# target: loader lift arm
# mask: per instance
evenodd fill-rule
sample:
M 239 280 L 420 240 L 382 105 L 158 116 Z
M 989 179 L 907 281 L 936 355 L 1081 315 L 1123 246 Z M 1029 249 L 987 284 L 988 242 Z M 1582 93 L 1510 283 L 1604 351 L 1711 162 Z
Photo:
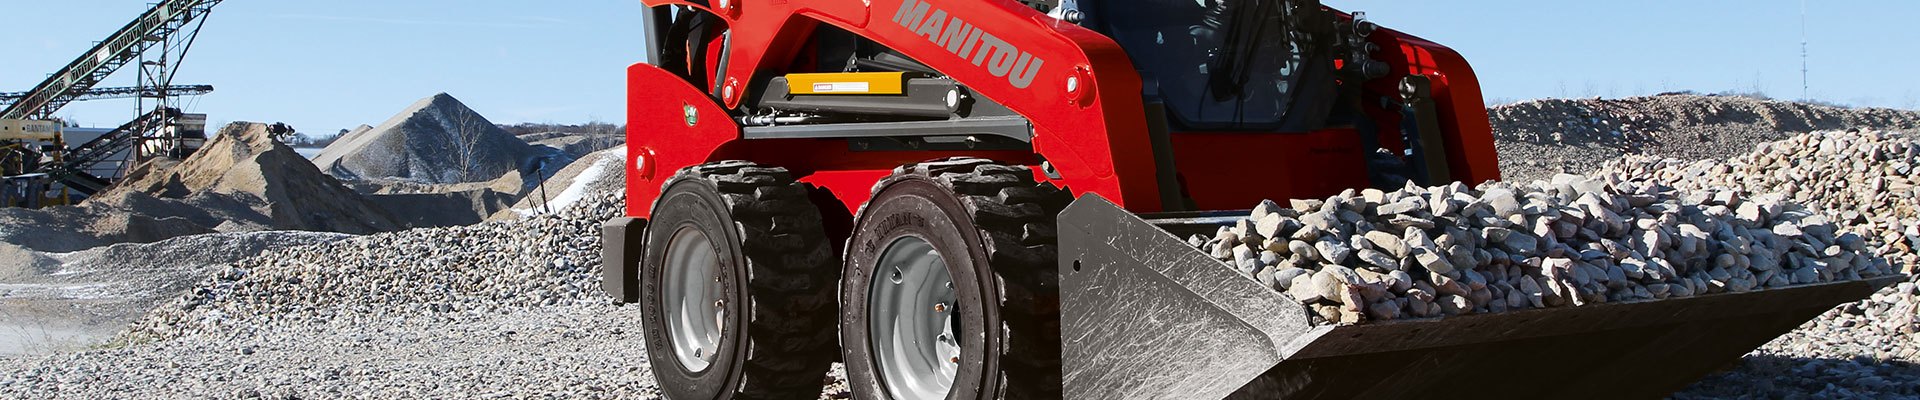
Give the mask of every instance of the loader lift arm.
M 696 0 L 647 0 L 647 6 L 680 6 L 717 16 L 727 28 L 722 72 L 710 78 L 720 102 L 709 110 L 704 104 L 690 104 L 704 115 L 728 115 L 742 105 L 748 91 L 791 63 L 818 24 L 828 24 L 906 54 L 925 55 L 916 60 L 965 85 L 970 90 L 1025 116 L 1044 115 L 1048 118 L 1032 118 L 1034 152 L 1052 155 L 1047 159 L 1060 173 L 1057 182 L 1077 193 L 1096 192 L 1114 194 L 1115 201 L 1145 212 L 1162 210 L 1137 73 L 1127 53 L 1109 38 L 1082 27 L 1054 19 L 1022 5 L 993 4 L 987 7 L 938 7 L 920 0 L 881 0 L 877 1 L 833 0 L 802 2 L 717 2 L 718 8 Z M 705 145 L 646 143 L 629 147 L 630 156 L 650 152 L 659 165 L 680 166 L 703 162 L 720 148 L 718 141 Z M 650 116 L 672 120 L 685 120 L 681 107 L 629 107 L 630 120 Z M 643 180 L 628 183 L 641 199 L 657 195 L 657 183 Z M 714 127 L 712 134 L 739 139 L 741 126 Z M 1030 71 L 1011 71 L 1022 57 L 1030 57 Z M 642 217 L 649 211 L 630 206 L 629 212 Z M 1030 73 L 1030 81 L 1021 82 L 1009 77 Z M 963 26 L 975 29 L 971 43 Z M 638 64 L 632 68 L 659 68 Z

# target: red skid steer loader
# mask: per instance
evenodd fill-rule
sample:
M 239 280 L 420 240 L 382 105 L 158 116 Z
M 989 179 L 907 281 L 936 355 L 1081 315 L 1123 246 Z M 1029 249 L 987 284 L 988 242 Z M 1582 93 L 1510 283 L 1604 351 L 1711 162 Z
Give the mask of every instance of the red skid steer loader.
M 1836 304 L 1864 297 L 1882 282 L 1856 282 L 1674 300 L 1340 326 L 1315 326 L 1303 307 L 1181 241 L 1247 214 L 1235 211 L 1269 199 L 1323 197 L 1345 189 L 1498 180 L 1493 138 L 1475 75 L 1461 56 L 1445 47 L 1306 0 L 645 0 L 647 61 L 629 68 L 627 216 L 604 225 L 603 288 L 615 299 L 642 307 L 646 356 L 668 399 L 815 398 L 833 362 L 844 362 L 851 393 L 861 399 L 1398 398 L 1473 393 L 1490 371 L 1500 370 L 1503 394 L 1533 397 L 1655 397 L 1679 388 Z M 1573 376 L 1561 368 L 1525 368 L 1545 362 L 1588 365 Z

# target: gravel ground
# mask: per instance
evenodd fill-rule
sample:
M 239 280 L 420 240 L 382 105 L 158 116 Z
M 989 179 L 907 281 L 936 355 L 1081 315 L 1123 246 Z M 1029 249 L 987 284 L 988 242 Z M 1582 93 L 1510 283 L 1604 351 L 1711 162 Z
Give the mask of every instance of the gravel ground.
M 638 308 L 615 306 L 597 289 L 598 223 L 619 211 L 620 193 L 593 193 L 562 212 L 459 228 L 416 229 L 273 251 L 220 268 L 185 294 L 162 304 L 111 341 L 83 351 L 48 356 L 0 358 L 0 398 L 128 398 L 198 396 L 258 398 L 657 398 L 636 326 Z M 847 398 L 838 365 L 822 398 Z
M 310 318 L 276 321 L 182 336 L 171 340 L 122 345 L 46 358 L 0 362 L 0 399 L 62 398 L 140 398 L 190 396 L 240 398 L 558 398 L 605 399 L 658 397 L 644 358 L 621 357 L 644 352 L 637 330 L 632 329 L 639 308 L 598 304 L 530 308 L 499 312 L 375 318 Z
M 268 232 L 212 234 L 181 237 L 150 244 L 125 243 L 68 253 L 40 253 L 0 243 L 0 318 L 0 356 L 38 354 L 86 347 L 124 329 L 128 323 L 141 319 L 158 305 L 195 286 L 201 279 L 226 264 L 265 252 L 324 243 L 352 237 L 346 234 L 272 231 Z
M 300 397 L 646 397 L 655 393 L 643 359 L 622 359 L 641 352 L 639 337 L 629 335 L 637 309 L 613 306 L 597 289 L 598 223 L 619 212 L 620 193 L 601 193 L 588 196 L 569 210 L 517 220 L 455 228 L 416 229 L 267 252 L 217 269 L 185 293 L 165 302 L 109 342 L 79 353 L 0 360 L 0 398 L 117 398 L 190 395 Z
M 1873 299 L 1844 305 L 1751 353 L 1727 371 L 1707 377 L 1674 396 L 1679 399 L 1748 398 L 1920 398 L 1920 357 L 1920 341 L 1911 330 L 1890 325 L 1886 322 L 1914 316 L 1911 308 L 1901 309 L 1902 304 L 1911 305 L 1912 287 L 1908 282 L 1905 301 L 1893 289 L 1876 294 Z

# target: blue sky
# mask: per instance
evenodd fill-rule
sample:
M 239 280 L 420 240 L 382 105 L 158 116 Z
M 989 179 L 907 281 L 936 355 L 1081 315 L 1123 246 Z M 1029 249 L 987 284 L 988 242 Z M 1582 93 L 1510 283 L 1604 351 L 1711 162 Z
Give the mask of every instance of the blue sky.
M 311 133 L 332 132 L 362 124 L 376 124 L 417 99 L 447 91 L 498 123 L 622 121 L 623 67 L 640 59 L 637 0 L 512 1 L 230 0 L 218 6 L 176 83 L 216 85 L 216 93 L 189 100 L 190 111 L 209 113 L 213 121 L 281 121 Z M 1800 4 L 1799 0 L 1711 1 L 1328 0 L 1330 6 L 1368 11 L 1373 21 L 1455 47 L 1476 66 L 1489 100 L 1504 101 L 1548 97 L 1618 97 L 1680 90 L 1709 92 L 1758 90 L 1778 98 L 1800 98 Z M 1920 41 L 1910 19 L 1920 15 L 1920 1 L 1832 1 L 1811 2 L 1812 98 L 1836 103 L 1913 109 L 1920 106 L 1920 83 L 1910 75 L 1920 56 L 1906 50 Z M 148 1 L 108 0 L 48 1 L 0 0 L 0 11 L 12 25 L 0 39 L 0 91 L 24 91 L 144 10 Z M 135 115 L 132 101 L 104 101 L 71 105 L 61 113 L 89 126 L 114 126 Z M 110 79 L 107 86 L 132 85 L 130 68 Z
M 574 122 L 623 120 L 624 67 L 640 59 L 638 2 L 629 0 L 519 1 L 228 0 L 216 7 L 175 83 L 215 85 L 215 93 L 191 101 L 191 111 L 208 113 L 213 121 L 283 121 L 309 133 L 331 132 L 363 124 L 377 124 L 411 103 L 439 92 L 449 92 L 496 122 Z M 0 53 L 11 59 L 0 63 L 0 91 L 25 91 L 149 7 L 146 0 L 103 0 L 55 1 L 0 0 L 0 12 L 12 25 L 0 39 Z M 85 125 L 115 126 L 132 117 L 134 104 L 131 100 L 78 103 L 62 111 Z M 106 85 L 134 85 L 134 68 L 123 68 Z
M 1689 0 L 1533 1 L 1503 0 L 1450 1 L 1386 0 L 1329 1 L 1344 8 L 1368 10 L 1372 20 L 1450 46 L 1464 54 L 1475 67 L 1488 97 L 1495 100 L 1552 97 L 1615 97 L 1683 90 L 1710 92 L 1757 90 L 1780 99 L 1801 99 L 1801 0 Z M 1920 17 L 1920 0 L 1829 0 L 1807 2 L 1810 98 L 1858 106 L 1920 108 L 1920 81 L 1911 74 L 1920 57 L 1913 49 L 1920 37 L 1913 18 Z

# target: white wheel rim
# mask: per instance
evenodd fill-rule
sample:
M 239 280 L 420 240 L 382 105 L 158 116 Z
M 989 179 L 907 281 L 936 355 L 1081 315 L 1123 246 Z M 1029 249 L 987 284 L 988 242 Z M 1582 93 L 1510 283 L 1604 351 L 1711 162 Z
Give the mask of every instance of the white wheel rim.
M 666 313 L 669 342 L 680 364 L 689 371 L 700 372 L 710 367 L 716 359 L 722 333 L 725 327 L 726 312 L 721 285 L 719 258 L 716 247 L 708 237 L 696 227 L 688 226 L 677 231 L 668 243 L 665 255 L 664 305 Z
M 869 294 L 869 346 L 880 371 L 881 383 L 895 400 L 944 399 L 952 388 L 960 360 L 959 334 L 964 333 L 956 315 L 957 297 L 945 260 L 926 240 L 908 235 L 896 240 L 879 256 Z

